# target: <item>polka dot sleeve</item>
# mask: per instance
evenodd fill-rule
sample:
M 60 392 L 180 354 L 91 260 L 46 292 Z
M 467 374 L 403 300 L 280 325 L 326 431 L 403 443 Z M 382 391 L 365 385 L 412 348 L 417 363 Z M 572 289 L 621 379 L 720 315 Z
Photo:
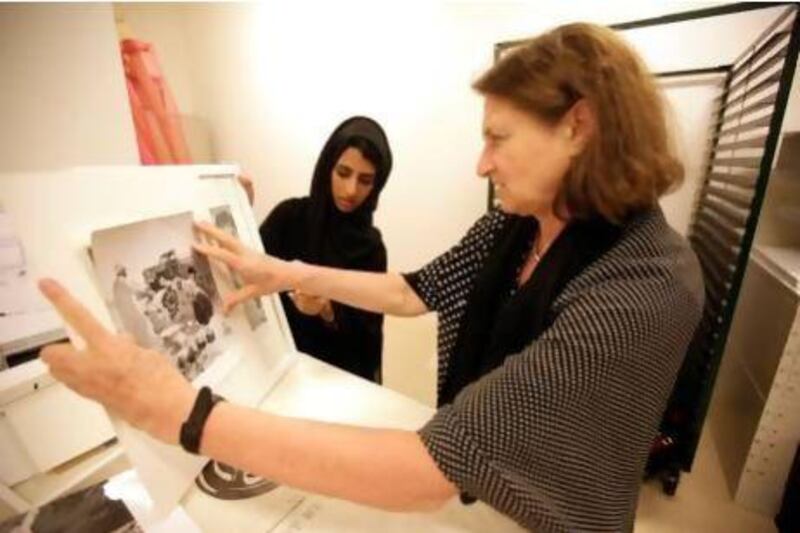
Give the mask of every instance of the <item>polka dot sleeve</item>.
M 452 310 L 452 304 L 466 299 L 474 281 L 489 251 L 494 238 L 508 217 L 496 209 L 482 216 L 470 229 L 460 242 L 416 272 L 403 274 L 406 281 L 431 311 L 441 312 Z

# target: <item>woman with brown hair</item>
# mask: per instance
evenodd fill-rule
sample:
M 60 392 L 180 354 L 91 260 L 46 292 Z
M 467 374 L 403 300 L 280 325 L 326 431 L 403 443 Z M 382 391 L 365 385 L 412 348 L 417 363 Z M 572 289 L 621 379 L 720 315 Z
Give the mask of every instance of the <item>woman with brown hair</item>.
M 239 271 L 248 285 L 226 297 L 228 307 L 255 295 L 293 289 L 375 312 L 412 316 L 435 310 L 439 316 L 439 410 L 419 432 L 359 428 L 290 419 L 220 402 L 203 421 L 202 440 L 187 443 L 178 430 L 194 407 L 208 401 L 209 390 L 195 391 L 165 360 L 103 330 L 62 288 L 47 280 L 41 288 L 70 323 L 83 334 L 94 357 L 80 357 L 69 344 L 48 348 L 42 355 L 57 378 L 159 438 L 285 484 L 388 509 L 433 509 L 460 492 L 463 500 L 478 498 L 536 531 L 617 531 L 631 528 L 645 459 L 687 345 L 702 313 L 703 291 L 699 267 L 687 244 L 666 223 L 656 200 L 681 179 L 681 166 L 670 151 L 660 95 L 639 59 L 611 30 L 587 24 L 572 24 L 550 31 L 504 57 L 474 84 L 485 99 L 483 132 L 486 143 L 478 161 L 478 173 L 492 181 L 501 207 L 483 216 L 457 245 L 416 272 L 402 275 L 346 271 L 262 256 L 207 224 L 199 228 L 220 244 L 199 250 Z

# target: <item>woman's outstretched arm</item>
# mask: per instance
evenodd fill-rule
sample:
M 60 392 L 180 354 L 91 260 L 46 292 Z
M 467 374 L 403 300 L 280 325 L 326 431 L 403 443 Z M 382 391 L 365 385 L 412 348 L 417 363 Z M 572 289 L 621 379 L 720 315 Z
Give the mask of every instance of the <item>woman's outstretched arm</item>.
M 242 288 L 226 295 L 224 304 L 227 310 L 250 298 L 261 295 L 290 290 L 295 290 L 341 302 L 351 306 L 374 312 L 400 316 L 414 316 L 426 313 L 429 309 L 399 274 L 366 272 L 338 269 L 307 264 L 299 261 L 285 261 L 250 249 L 234 237 L 208 223 L 196 223 L 195 228 L 206 239 L 206 244 L 195 244 L 195 250 L 213 259 L 221 261 L 240 274 L 245 284 Z

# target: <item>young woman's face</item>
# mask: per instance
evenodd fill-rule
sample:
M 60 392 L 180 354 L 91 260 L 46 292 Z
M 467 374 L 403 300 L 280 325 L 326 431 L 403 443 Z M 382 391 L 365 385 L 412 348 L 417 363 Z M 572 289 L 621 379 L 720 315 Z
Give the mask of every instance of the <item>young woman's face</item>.
M 354 211 L 362 205 L 369 196 L 375 185 L 376 170 L 374 165 L 362 155 L 361 151 L 353 147 L 348 147 L 343 152 L 334 166 L 332 172 L 332 196 L 337 209 L 344 213 L 349 213 Z
M 477 171 L 479 175 L 490 179 L 501 208 L 504 212 L 521 215 L 545 215 L 551 212 L 556 198 L 575 152 L 571 131 L 563 125 L 550 125 L 518 109 L 509 100 L 489 95 L 485 101 L 483 128 L 484 146 L 477 165 Z

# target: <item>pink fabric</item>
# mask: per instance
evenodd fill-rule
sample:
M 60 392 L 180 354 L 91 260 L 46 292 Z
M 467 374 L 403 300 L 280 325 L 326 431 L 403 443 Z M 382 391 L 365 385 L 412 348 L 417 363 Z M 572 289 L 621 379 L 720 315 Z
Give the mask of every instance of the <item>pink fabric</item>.
M 180 122 L 179 111 L 160 68 L 153 46 L 149 43 L 133 39 L 121 40 L 121 51 L 141 162 L 146 165 L 155 164 L 190 164 L 191 160 Z

